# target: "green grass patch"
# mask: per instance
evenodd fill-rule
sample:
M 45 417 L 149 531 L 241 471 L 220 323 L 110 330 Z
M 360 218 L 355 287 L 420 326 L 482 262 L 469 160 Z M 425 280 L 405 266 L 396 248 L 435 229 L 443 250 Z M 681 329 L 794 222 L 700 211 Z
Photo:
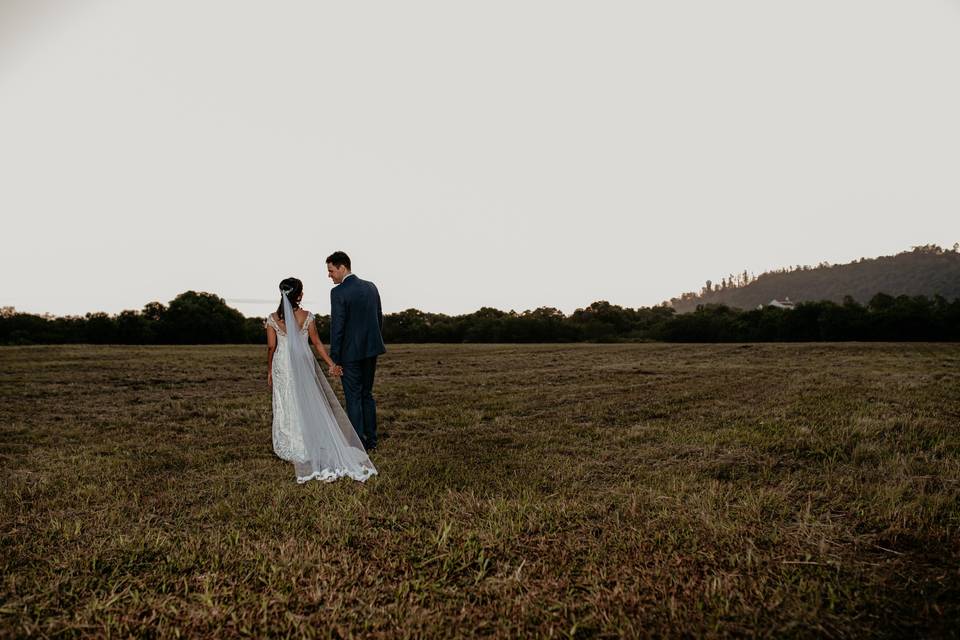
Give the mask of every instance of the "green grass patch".
M 383 636 L 608 637 L 631 636 L 952 636 L 960 626 L 960 346 L 917 344 L 640 345 L 395 345 L 380 363 L 377 386 L 382 442 L 372 457 L 381 474 L 366 483 L 295 484 L 292 466 L 272 455 L 271 412 L 262 347 L 12 347 L 0 349 L 0 574 L 0 636 Z

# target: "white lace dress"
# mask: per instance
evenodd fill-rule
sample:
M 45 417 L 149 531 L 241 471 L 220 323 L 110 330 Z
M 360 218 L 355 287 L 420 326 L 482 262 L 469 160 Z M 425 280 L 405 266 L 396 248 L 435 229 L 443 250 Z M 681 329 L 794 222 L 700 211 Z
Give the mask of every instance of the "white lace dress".
M 316 479 L 329 482 L 346 476 L 362 482 L 377 473 L 331 387 L 319 367 L 309 346 L 308 329 L 315 316 L 309 312 L 304 322 L 295 335 L 289 337 L 274 315 L 269 316 L 265 324 L 277 333 L 277 345 L 272 364 L 272 384 L 273 407 L 272 437 L 274 451 L 281 458 L 294 464 L 298 483 Z M 288 340 L 301 341 L 295 345 L 286 344 Z

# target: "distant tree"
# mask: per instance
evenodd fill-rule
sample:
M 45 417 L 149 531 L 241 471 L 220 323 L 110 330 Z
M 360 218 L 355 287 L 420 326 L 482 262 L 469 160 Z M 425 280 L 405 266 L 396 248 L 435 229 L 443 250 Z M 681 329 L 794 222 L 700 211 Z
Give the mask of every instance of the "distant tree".
M 85 321 L 84 342 L 95 344 L 108 344 L 117 342 L 116 322 L 108 314 L 101 312 L 85 314 Z
M 115 319 L 116 327 L 116 341 L 123 344 L 148 344 L 154 342 L 155 338 L 153 321 L 140 312 L 128 310 L 120 313 Z
M 251 344 L 266 343 L 266 335 L 265 318 L 259 317 L 249 317 L 244 319 L 244 338 L 242 342 Z
M 429 315 L 416 309 L 408 309 L 401 312 L 390 314 L 385 318 L 383 330 L 385 341 L 390 342 L 410 342 L 415 343 L 431 341 L 430 337 L 431 319 Z
M 143 316 L 149 321 L 154 322 L 159 322 L 166 311 L 166 307 L 162 304 L 158 302 L 150 302 L 145 305 L 142 312 Z
M 318 334 L 323 342 L 326 344 L 329 340 L 331 321 L 329 315 L 315 315 L 314 318 L 315 324 L 317 328 Z
M 222 298 L 213 294 L 189 291 L 177 296 L 162 315 L 158 324 L 158 335 L 162 342 L 180 344 L 243 343 L 245 338 L 245 317 L 238 311 L 228 306 Z
M 869 306 L 870 310 L 877 312 L 883 312 L 892 308 L 895 303 L 894 297 L 884 293 L 878 293 L 870 299 Z

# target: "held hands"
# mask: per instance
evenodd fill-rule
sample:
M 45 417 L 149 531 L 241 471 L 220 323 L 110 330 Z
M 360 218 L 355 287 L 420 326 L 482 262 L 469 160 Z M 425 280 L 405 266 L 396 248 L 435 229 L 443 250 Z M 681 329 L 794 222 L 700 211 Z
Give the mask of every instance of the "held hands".
M 341 377 L 343 374 L 343 370 L 341 366 L 331 363 L 329 367 L 329 371 L 332 376 L 337 377 Z

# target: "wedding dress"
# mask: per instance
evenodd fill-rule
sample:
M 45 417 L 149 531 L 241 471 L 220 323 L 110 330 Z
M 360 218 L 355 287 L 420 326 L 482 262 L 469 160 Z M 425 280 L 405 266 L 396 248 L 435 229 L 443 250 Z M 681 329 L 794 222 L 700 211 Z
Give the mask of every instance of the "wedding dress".
M 275 453 L 281 458 L 294 464 L 298 484 L 314 479 L 331 482 L 342 477 L 349 477 L 362 482 L 377 473 L 348 418 L 322 371 L 309 345 L 308 329 L 315 316 L 309 312 L 306 320 L 293 335 L 289 335 L 271 314 L 266 322 L 277 334 L 277 346 L 272 363 L 273 395 L 273 444 Z M 296 327 L 297 321 L 291 305 L 284 294 L 284 325 Z

